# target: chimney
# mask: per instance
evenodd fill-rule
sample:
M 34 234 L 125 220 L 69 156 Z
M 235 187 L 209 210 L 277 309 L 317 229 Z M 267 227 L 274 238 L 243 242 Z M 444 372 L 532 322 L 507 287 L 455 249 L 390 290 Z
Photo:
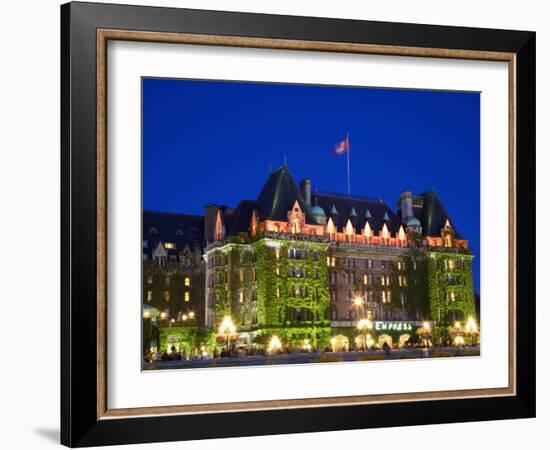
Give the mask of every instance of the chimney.
M 400 201 L 401 219 L 403 220 L 406 218 L 411 217 L 413 216 L 412 199 L 412 192 L 410 191 L 405 191 L 401 193 L 400 197 Z
M 308 178 L 304 178 L 300 183 L 300 190 L 305 201 L 307 207 L 311 207 L 311 180 Z

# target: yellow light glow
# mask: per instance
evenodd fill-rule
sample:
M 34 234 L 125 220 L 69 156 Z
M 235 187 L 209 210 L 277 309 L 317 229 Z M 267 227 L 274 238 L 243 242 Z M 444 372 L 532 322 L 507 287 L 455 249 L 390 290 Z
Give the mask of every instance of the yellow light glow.
M 460 328 L 461 325 L 460 322 L 456 321 L 458 322 L 455 322 L 454 326 L 456 327 L 454 328 Z
M 359 297 L 355 297 L 353 301 L 356 306 L 360 306 L 363 302 L 363 300 Z
M 375 343 L 374 342 L 370 334 L 367 334 L 367 338 L 366 343 L 367 343 L 367 347 L 373 347 L 371 346 Z
M 149 318 L 150 316 L 150 312 L 147 310 L 143 312 L 143 317 L 145 318 Z
M 171 320 L 171 323 L 175 323 L 175 319 L 173 317 Z
M 186 314 L 184 314 L 181 316 L 181 320 L 183 321 L 186 321 L 188 317 Z
M 336 339 L 334 336 L 330 341 L 332 346 L 334 346 L 336 343 Z
M 160 315 L 161 319 L 165 319 L 167 316 L 168 315 L 164 312 L 163 311 Z
M 454 340 L 455 345 L 464 345 L 465 339 L 464 341 L 464 337 L 460 336 L 456 336 Z
M 193 319 L 195 317 L 195 313 L 192 311 L 191 310 L 188 314 L 189 318 Z
M 469 316 L 466 324 L 465 327 L 466 332 L 471 333 L 477 333 L 478 329 L 477 330 L 477 325 L 473 317 Z
M 236 329 L 235 325 L 234 325 L 230 316 L 225 316 L 219 327 L 219 333 L 222 334 L 233 333 L 237 330 Z
M 429 332 L 431 328 L 430 325 L 431 324 L 427 321 L 424 321 L 423 323 L 423 327 L 427 333 L 428 332 Z
M 281 341 L 277 335 L 273 335 L 269 343 L 268 348 L 268 353 L 272 353 L 276 351 L 280 351 L 282 347 Z
M 372 329 L 373 325 L 371 320 L 367 319 L 362 319 L 358 321 L 357 327 L 359 330 L 368 329 Z

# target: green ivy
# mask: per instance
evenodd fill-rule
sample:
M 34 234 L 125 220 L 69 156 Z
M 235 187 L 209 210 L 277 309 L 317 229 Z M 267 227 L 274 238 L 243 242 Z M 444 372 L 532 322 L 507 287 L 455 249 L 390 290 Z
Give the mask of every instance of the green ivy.
M 448 313 L 454 311 L 461 313 L 464 321 L 467 317 L 476 317 L 472 276 L 472 256 L 465 254 L 446 253 L 439 251 L 428 254 L 427 262 L 428 294 L 431 318 L 443 326 L 449 325 L 452 321 L 447 318 Z M 457 261 L 460 258 L 463 262 L 463 267 L 457 266 L 453 269 L 444 269 L 444 260 L 449 259 Z M 446 275 L 452 276 L 461 281 L 461 283 L 448 285 L 445 280 Z M 456 301 L 447 301 L 447 292 L 454 292 L 457 296 Z

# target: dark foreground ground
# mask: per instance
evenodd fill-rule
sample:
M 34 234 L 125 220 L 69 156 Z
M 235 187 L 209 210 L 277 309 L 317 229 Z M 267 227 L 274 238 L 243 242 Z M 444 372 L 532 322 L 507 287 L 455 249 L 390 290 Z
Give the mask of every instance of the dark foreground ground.
M 222 367 L 265 365 L 296 364 L 359 361 L 394 360 L 428 358 L 455 357 L 480 356 L 480 351 L 479 347 L 458 348 L 454 347 L 442 347 L 444 348 L 416 349 L 406 349 L 392 350 L 387 353 L 382 351 L 357 351 L 326 353 L 297 353 L 266 356 L 228 357 L 213 359 L 203 359 L 143 363 L 143 370 L 156 370 Z

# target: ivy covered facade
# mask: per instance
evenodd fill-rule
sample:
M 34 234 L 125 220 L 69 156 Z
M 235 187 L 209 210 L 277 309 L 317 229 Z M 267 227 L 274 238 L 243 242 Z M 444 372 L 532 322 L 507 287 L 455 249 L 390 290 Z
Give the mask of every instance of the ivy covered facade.
M 434 338 L 444 341 L 449 335 L 445 332 L 457 322 L 476 317 L 472 276 L 472 254 L 465 239 L 459 233 L 434 190 L 418 195 L 403 191 L 394 212 L 383 200 L 311 191 L 311 180 L 304 179 L 298 188 L 287 167 L 283 166 L 271 173 L 256 200 L 243 200 L 235 208 L 213 204 L 206 205 L 200 235 L 185 244 L 170 242 L 169 247 L 183 246 L 182 253 L 192 248 L 201 256 L 194 259 L 192 270 L 194 283 L 204 283 L 193 299 L 197 322 L 184 323 L 175 316 L 175 322 L 159 322 L 159 327 L 194 327 L 192 332 L 180 334 L 193 337 L 194 346 L 214 341 L 222 321 L 229 317 L 236 328 L 232 341 L 234 345 L 264 347 L 274 335 L 279 337 L 285 347 L 312 346 L 316 348 L 350 349 L 361 339 L 368 339 L 357 330 L 358 320 L 368 319 L 374 324 L 367 337 L 377 344 L 403 345 L 428 320 L 435 331 Z M 144 263 L 158 268 L 161 261 L 153 252 L 146 256 L 144 250 Z M 179 264 L 183 254 L 178 253 L 173 263 Z M 163 247 L 165 243 L 157 239 L 152 245 Z M 144 246 L 149 237 L 144 229 Z M 199 344 L 196 330 L 201 330 Z

